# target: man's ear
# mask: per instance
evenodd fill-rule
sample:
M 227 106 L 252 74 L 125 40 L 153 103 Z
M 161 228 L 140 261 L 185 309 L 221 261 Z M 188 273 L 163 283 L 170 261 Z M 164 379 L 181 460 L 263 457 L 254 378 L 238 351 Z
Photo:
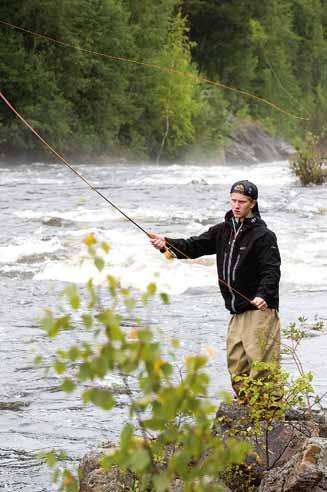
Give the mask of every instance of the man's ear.
M 256 200 L 252 200 L 251 208 L 252 210 L 255 206 L 257 202 Z

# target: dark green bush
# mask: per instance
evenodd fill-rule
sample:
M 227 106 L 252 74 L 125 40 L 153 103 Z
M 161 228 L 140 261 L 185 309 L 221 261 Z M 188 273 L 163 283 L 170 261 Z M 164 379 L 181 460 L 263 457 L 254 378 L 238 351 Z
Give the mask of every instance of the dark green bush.
M 318 138 L 311 133 L 307 133 L 305 139 L 296 143 L 297 152 L 290 160 L 291 169 L 300 180 L 302 185 L 315 184 L 323 184 L 327 178 L 327 169 L 325 165 L 323 156 L 318 146 Z

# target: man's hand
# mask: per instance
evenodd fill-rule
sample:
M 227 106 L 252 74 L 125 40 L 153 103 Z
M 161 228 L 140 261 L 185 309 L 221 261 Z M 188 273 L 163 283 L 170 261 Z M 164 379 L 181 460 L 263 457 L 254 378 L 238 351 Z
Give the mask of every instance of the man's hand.
M 265 300 L 259 297 L 255 297 L 251 302 L 251 304 L 255 305 L 257 308 L 258 309 L 262 311 L 266 310 L 268 306 Z
M 149 233 L 150 241 L 151 243 L 156 249 L 160 250 L 166 247 L 166 243 L 165 238 L 163 235 L 154 233 Z

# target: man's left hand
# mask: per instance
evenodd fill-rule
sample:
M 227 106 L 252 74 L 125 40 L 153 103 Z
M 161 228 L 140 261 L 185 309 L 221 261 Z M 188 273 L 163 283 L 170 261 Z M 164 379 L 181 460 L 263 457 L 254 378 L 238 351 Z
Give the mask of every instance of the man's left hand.
M 268 306 L 265 300 L 259 297 L 255 297 L 251 302 L 251 304 L 255 305 L 257 308 L 258 309 L 262 311 L 266 310 Z

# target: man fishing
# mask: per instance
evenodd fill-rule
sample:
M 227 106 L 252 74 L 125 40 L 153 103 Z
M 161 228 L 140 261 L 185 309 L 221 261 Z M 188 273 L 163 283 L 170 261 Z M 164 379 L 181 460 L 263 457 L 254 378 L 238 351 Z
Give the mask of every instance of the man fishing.
M 230 193 L 231 210 L 225 215 L 225 221 L 214 226 L 200 235 L 184 239 L 171 239 L 160 234 L 150 233 L 150 241 L 155 248 L 180 258 L 196 258 L 206 255 L 216 254 L 219 285 L 226 307 L 232 315 L 229 323 L 227 341 L 227 363 L 234 390 L 238 394 L 238 385 L 234 380 L 234 376 L 247 375 L 255 377 L 265 377 L 252 366 L 254 361 L 279 363 L 280 355 L 280 325 L 278 313 L 279 297 L 280 265 L 281 261 L 275 234 L 267 228 L 265 222 L 261 219 L 257 201 L 258 193 L 256 185 L 244 179 L 233 184 Z

